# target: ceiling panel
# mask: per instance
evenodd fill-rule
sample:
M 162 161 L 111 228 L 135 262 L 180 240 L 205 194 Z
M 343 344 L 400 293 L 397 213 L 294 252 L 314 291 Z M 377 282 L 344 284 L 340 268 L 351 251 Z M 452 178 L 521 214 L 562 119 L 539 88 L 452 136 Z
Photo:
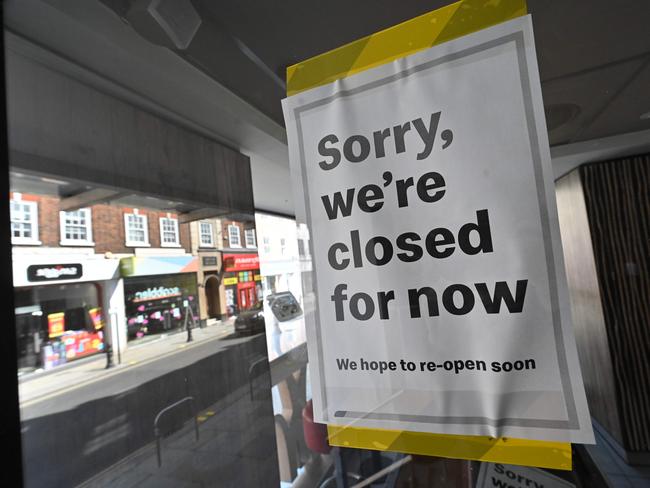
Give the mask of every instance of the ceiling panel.
M 585 140 L 638 131 L 650 128 L 650 60 L 649 60 L 631 81 L 615 96 L 611 102 L 600 115 L 590 126 L 586 127 L 580 138 L 581 140 Z M 642 114 L 646 114 L 645 118 L 641 118 Z
M 563 144 L 584 139 L 584 132 L 586 128 L 610 102 L 643 65 L 643 60 L 635 60 L 607 66 L 572 76 L 541 83 L 544 101 L 547 112 L 547 122 L 549 130 L 549 140 L 551 145 Z M 577 111 L 572 119 L 554 128 L 554 125 L 560 122 L 563 115 L 571 116 L 569 107 L 575 107 Z

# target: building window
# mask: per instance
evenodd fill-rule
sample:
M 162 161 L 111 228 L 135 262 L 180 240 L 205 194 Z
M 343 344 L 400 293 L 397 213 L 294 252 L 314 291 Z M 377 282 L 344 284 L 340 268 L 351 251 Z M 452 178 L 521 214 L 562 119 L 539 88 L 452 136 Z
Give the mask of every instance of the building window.
M 245 237 L 246 247 L 249 248 L 256 248 L 257 246 L 256 241 L 255 230 L 253 229 L 246 229 L 245 232 Z
M 199 222 L 199 237 L 200 247 L 214 247 L 214 240 L 213 227 L 212 223 L 208 222 Z
M 11 210 L 10 212 L 12 243 L 17 244 L 41 244 L 38 240 L 38 208 L 36 202 L 17 200 L 11 200 Z
M 228 225 L 229 246 L 232 248 L 237 247 L 241 247 L 240 232 L 240 228 L 236 225 Z
M 263 239 L 264 252 L 265 254 L 269 254 L 271 252 L 270 239 L 268 236 L 264 236 Z
M 149 247 L 149 239 L 147 221 L 147 217 L 143 215 L 139 215 L 135 209 L 133 213 L 124 214 L 125 226 L 126 246 L 137 247 Z
M 92 234 L 91 211 L 90 209 L 85 208 L 74 211 L 60 211 L 61 245 L 95 245 L 92 241 Z
M 179 231 L 178 220 L 169 217 L 159 218 L 160 224 L 160 237 L 161 247 L 180 247 L 179 235 Z

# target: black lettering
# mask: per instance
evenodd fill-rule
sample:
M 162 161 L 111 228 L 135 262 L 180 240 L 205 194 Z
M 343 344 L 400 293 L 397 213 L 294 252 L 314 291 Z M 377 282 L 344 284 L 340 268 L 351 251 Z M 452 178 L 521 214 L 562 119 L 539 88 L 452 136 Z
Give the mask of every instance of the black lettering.
M 394 126 L 393 130 L 395 142 L 396 152 L 398 154 L 405 152 L 406 148 L 405 145 L 404 136 L 411 128 L 410 122 L 406 122 L 406 123 L 400 126 Z
M 464 315 L 470 312 L 474 308 L 475 300 L 472 290 L 467 286 L 460 284 L 454 284 L 446 288 L 443 293 L 443 307 L 450 313 L 456 315 Z M 454 301 L 454 296 L 457 292 L 461 294 L 462 298 L 462 306 L 457 307 Z
M 418 180 L 417 187 L 417 192 L 420 199 L 424 202 L 429 203 L 433 203 L 441 199 L 444 195 L 446 190 L 444 189 L 445 185 L 445 180 L 439 173 L 435 172 L 424 173 Z M 429 193 L 433 190 L 437 190 L 433 194 Z
M 336 270 L 344 270 L 348 266 L 350 262 L 350 258 L 344 258 L 339 262 L 336 257 L 337 251 L 339 251 L 342 253 L 346 253 L 350 251 L 345 244 L 339 242 L 332 245 L 328 252 L 328 260 L 331 267 Z
M 388 304 L 391 301 L 395 299 L 395 294 L 393 290 L 386 292 L 382 291 L 378 293 L 379 315 L 381 320 L 389 319 Z
M 353 317 L 358 320 L 365 321 L 369 319 L 373 316 L 375 309 L 374 301 L 368 294 L 361 292 L 353 294 L 350 300 L 350 311 Z M 364 312 L 362 313 L 359 306 L 360 302 L 364 302 Z
M 486 253 L 493 252 L 492 242 L 488 212 L 487 208 L 476 212 L 477 220 L 477 224 L 469 223 L 462 226 L 459 231 L 458 238 L 458 242 L 459 246 L 463 252 L 469 255 L 474 255 L 480 252 Z M 477 246 L 473 246 L 471 243 L 470 234 L 473 231 L 477 231 L 479 236 L 479 242 Z
M 378 266 L 382 266 L 388 263 L 392 259 L 393 253 L 393 247 L 389 239 L 383 236 L 376 236 L 367 241 L 365 248 L 366 259 L 372 264 Z M 381 258 L 378 258 L 376 252 L 376 247 L 377 243 L 381 246 L 382 250 Z
M 425 245 L 428 253 L 435 258 L 445 258 L 450 256 L 455 251 L 454 242 L 454 237 L 451 231 L 445 228 L 436 228 L 429 232 L 425 240 Z M 449 246 L 442 249 L 438 249 L 444 246 Z M 439 235 L 442 239 L 437 239 Z
M 527 280 L 518 280 L 516 286 L 515 297 L 513 297 L 507 282 L 503 281 L 496 282 L 493 296 L 491 296 L 486 283 L 476 283 L 474 284 L 485 309 L 488 314 L 499 314 L 502 301 L 505 302 L 507 308 L 510 313 L 521 313 L 523 308 L 527 286 Z
M 420 136 L 424 144 L 424 150 L 417 155 L 417 160 L 421 160 L 427 158 L 430 154 L 433 148 L 441 112 L 436 112 L 431 115 L 430 121 L 428 130 L 425 126 L 421 118 L 413 120 L 413 125 Z
M 413 241 L 420 241 L 420 236 L 414 232 L 408 232 L 401 234 L 397 237 L 396 242 L 397 247 L 406 252 L 401 252 L 396 254 L 399 259 L 404 262 L 415 262 L 422 258 L 423 252 L 422 247 L 412 242 Z
M 353 135 L 348 138 L 344 143 L 343 152 L 346 158 L 349 162 L 356 163 L 364 161 L 368 156 L 370 152 L 370 144 L 367 138 L 361 135 Z M 355 156 L 354 149 L 354 143 L 357 142 L 359 146 L 360 150 L 359 154 Z
M 390 128 L 387 128 L 380 131 L 375 131 L 373 134 L 374 143 L 375 147 L 375 154 L 376 158 L 380 158 L 385 157 L 385 148 L 384 143 L 386 138 L 390 137 Z
M 420 297 L 423 295 L 427 298 L 428 316 L 430 317 L 439 315 L 439 310 L 438 306 L 437 295 L 434 289 L 430 287 L 425 287 L 418 289 L 408 289 L 409 305 L 411 318 L 421 318 Z
M 336 360 L 337 364 L 339 370 L 347 370 L 349 366 L 349 359 L 341 359 L 337 358 Z
M 410 177 L 404 180 L 396 180 L 396 188 L 398 199 L 398 207 L 400 208 L 408 206 L 408 196 L 407 192 L 408 188 L 413 187 L 414 183 L 413 177 Z
M 352 246 L 353 260 L 355 268 L 360 268 L 363 264 L 362 260 L 362 256 L 360 243 L 359 230 L 354 230 L 350 232 Z
M 339 211 L 343 217 L 350 216 L 352 210 L 355 190 L 354 188 L 346 189 L 346 196 L 344 202 L 341 192 L 335 192 L 333 195 L 331 201 L 329 195 L 321 196 L 322 201 L 329 220 L 335 219 L 339 217 Z
M 318 151 L 321 156 L 330 157 L 332 158 L 332 161 L 328 163 L 326 160 L 321 161 L 317 164 L 324 170 L 330 170 L 335 168 L 339 164 L 341 160 L 341 156 L 340 152 L 337 148 L 333 147 L 330 148 L 326 147 L 326 143 L 330 143 L 333 144 L 338 142 L 339 140 L 335 134 L 330 134 L 320 139 L 318 146 Z
M 370 184 L 360 188 L 357 198 L 359 208 L 363 211 L 369 213 L 375 212 L 379 210 L 383 207 L 384 203 L 383 201 L 376 201 L 384 198 L 383 190 L 378 185 Z M 371 204 L 368 202 L 375 202 Z

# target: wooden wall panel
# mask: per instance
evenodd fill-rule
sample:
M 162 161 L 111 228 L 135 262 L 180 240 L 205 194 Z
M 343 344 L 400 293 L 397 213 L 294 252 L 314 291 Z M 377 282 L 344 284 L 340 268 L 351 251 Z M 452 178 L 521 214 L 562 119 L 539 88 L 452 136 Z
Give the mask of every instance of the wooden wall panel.
M 582 166 L 580 171 L 591 235 L 611 358 L 617 392 L 624 449 L 633 452 L 650 452 L 650 154 L 607 162 Z
M 578 169 L 556 182 L 557 201 L 560 227 L 573 321 L 582 373 L 591 415 L 621 444 L 623 439 L 619 421 L 615 383 L 601 298 L 582 184 Z
M 12 168 L 60 179 L 72 179 L 85 183 L 183 202 L 196 206 L 223 209 L 225 214 L 241 214 L 252 215 L 254 211 L 251 174 L 249 158 L 235 150 L 125 102 L 10 51 L 6 66 L 10 160 Z

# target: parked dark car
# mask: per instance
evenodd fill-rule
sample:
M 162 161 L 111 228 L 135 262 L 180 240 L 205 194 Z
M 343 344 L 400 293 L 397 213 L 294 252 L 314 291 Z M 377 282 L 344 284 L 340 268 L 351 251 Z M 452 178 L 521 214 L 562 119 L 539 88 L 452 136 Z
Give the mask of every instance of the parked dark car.
M 265 322 L 264 317 L 263 302 L 256 303 L 256 305 L 249 309 L 241 312 L 237 317 L 234 324 L 235 332 L 239 334 L 252 334 L 265 331 Z
M 266 300 L 277 322 L 285 322 L 298 317 L 302 315 L 303 311 L 299 303 L 291 292 L 287 291 L 273 294 L 267 296 Z M 253 307 L 240 313 L 235 321 L 235 332 L 241 334 L 251 334 L 265 331 L 265 320 L 264 315 L 263 302 L 259 302 Z M 273 323 L 272 317 L 269 323 Z
M 303 313 L 299 303 L 290 291 L 280 292 L 281 293 L 272 294 L 267 297 L 267 301 L 276 319 L 280 322 L 284 322 L 295 318 L 299 316 Z

